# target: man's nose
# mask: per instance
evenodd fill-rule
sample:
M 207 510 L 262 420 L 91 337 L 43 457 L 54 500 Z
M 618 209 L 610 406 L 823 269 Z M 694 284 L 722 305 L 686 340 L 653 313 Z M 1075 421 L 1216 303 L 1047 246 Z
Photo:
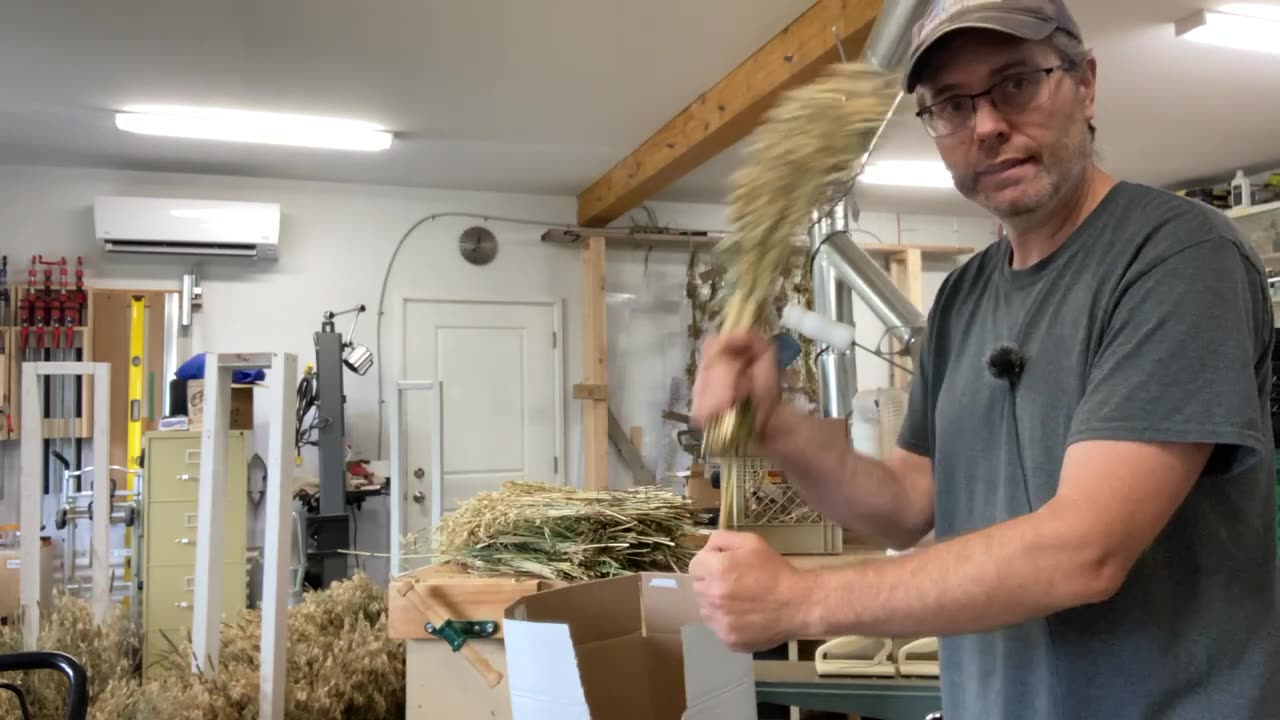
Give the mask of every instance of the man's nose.
M 980 143 L 995 139 L 1007 137 L 1009 133 L 1009 126 L 1003 114 L 996 109 L 989 98 L 983 97 L 975 100 L 974 117 L 974 129 L 975 137 Z

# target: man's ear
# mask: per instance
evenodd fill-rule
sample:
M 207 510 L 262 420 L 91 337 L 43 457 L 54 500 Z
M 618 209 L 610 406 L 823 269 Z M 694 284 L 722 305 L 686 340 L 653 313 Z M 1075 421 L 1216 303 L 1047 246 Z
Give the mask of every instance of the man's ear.
M 1079 74 L 1079 80 L 1084 96 L 1084 112 L 1087 120 L 1091 122 L 1095 119 L 1095 106 L 1097 83 L 1097 62 L 1095 56 L 1089 55 L 1083 62 Z

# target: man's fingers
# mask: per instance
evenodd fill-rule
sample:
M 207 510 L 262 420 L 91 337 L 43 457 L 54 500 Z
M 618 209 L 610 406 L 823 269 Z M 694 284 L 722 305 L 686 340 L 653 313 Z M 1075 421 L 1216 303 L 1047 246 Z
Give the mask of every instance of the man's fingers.
M 750 391 L 752 382 L 751 368 L 764 358 L 773 363 L 773 345 L 767 338 L 755 333 L 738 333 L 730 335 L 714 336 L 705 342 L 699 362 L 699 371 L 692 394 L 691 419 L 693 426 L 699 429 L 704 428 L 709 421 L 727 411 Z
M 779 400 L 780 384 L 777 362 L 777 349 L 773 343 L 769 343 L 767 350 L 755 358 L 748 370 L 750 387 L 752 388 L 752 399 L 756 405 L 756 433 L 762 432 Z
M 706 351 L 718 354 L 738 355 L 745 357 L 755 357 L 767 351 L 773 347 L 771 341 L 762 334 L 754 332 L 745 332 L 716 336 L 707 344 Z
M 726 552 L 750 547 L 759 540 L 759 536 L 752 533 L 723 530 L 716 530 L 709 538 L 702 552 Z
M 696 584 L 705 579 L 709 570 L 708 566 L 710 558 L 704 551 L 699 551 L 690 562 L 688 573 Z

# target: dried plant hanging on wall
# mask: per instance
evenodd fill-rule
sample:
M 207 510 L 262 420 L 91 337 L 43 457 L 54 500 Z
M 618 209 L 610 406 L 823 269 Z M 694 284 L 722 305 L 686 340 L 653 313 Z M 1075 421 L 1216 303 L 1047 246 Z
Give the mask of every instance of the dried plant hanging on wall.
M 730 213 L 731 233 L 716 249 L 722 263 L 727 267 L 730 290 L 719 319 L 720 332 L 769 331 L 776 285 L 793 253 L 793 238 L 803 234 L 813 209 L 829 202 L 847 186 L 900 95 L 899 77 L 862 64 L 842 63 L 828 67 L 816 81 L 785 93 L 777 105 L 766 114 L 762 125 L 753 133 L 743 166 L 733 174 Z M 741 403 L 710 423 L 703 438 L 706 453 L 720 455 L 745 450 L 754 423 L 750 403 Z
M 690 257 L 686 275 L 686 296 L 692 309 L 688 333 L 690 343 L 685 370 L 687 386 L 692 389 L 697 373 L 701 346 L 707 335 L 719 327 L 720 317 L 726 298 L 723 268 L 710 264 L 714 257 L 694 252 Z M 812 412 L 818 404 L 818 388 L 815 343 L 806 337 L 796 336 L 801 348 L 801 356 L 783 372 L 781 380 L 784 401 L 805 412 Z M 774 327 L 787 303 L 794 303 L 810 309 L 813 305 L 811 278 L 805 253 L 797 252 L 790 257 L 785 273 L 777 284 L 770 299 L 770 328 Z

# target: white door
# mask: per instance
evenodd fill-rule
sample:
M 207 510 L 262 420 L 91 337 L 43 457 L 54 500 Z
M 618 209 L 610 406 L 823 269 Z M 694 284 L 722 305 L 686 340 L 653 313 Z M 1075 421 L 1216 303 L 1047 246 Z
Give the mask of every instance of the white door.
M 443 513 L 448 513 L 476 493 L 498 489 L 504 481 L 515 480 L 560 483 L 565 472 L 562 451 L 563 380 L 559 334 L 560 307 L 558 303 L 483 302 L 406 299 L 404 309 L 402 380 L 442 380 L 444 390 Z M 426 426 L 428 394 L 407 392 L 404 399 L 405 440 L 407 467 L 404 530 L 416 531 L 430 526 L 430 448 Z

